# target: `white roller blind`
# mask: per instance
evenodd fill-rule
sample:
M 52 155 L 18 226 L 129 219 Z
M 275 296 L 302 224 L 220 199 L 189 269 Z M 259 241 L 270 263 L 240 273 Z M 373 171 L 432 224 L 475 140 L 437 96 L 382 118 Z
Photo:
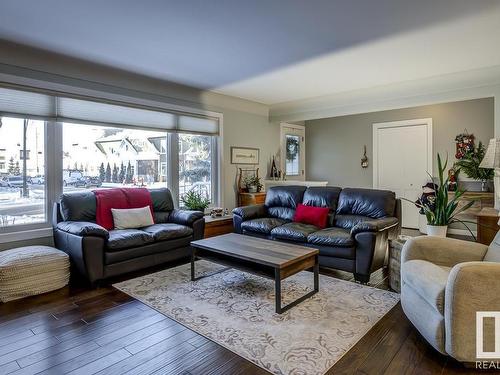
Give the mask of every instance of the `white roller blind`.
M 219 129 L 218 120 L 213 119 L 209 118 L 203 118 L 195 117 L 184 115 L 180 115 L 178 119 L 178 128 L 180 132 L 184 131 L 188 132 L 201 133 L 216 135 L 219 133 Z
M 26 91 L 17 90 L 6 88 L 0 88 L 0 115 L 5 116 L 13 115 L 16 116 L 30 115 L 31 116 L 50 117 L 54 116 L 54 97 L 49 95 Z
M 57 99 L 57 120 L 63 122 L 86 122 L 108 124 L 117 124 L 171 130 L 175 130 L 175 116 L 170 113 L 136 108 L 111 104 L 90 101 L 77 99 L 61 97 Z
M 107 103 L 79 98 L 73 98 L 50 94 L 46 94 L 0 87 L 0 116 L 29 116 L 55 120 L 60 122 L 79 123 L 91 123 L 115 126 L 120 125 L 145 128 L 152 128 L 173 131 L 219 135 L 219 121 L 213 118 L 196 116 L 146 108 L 141 108 L 114 103 Z

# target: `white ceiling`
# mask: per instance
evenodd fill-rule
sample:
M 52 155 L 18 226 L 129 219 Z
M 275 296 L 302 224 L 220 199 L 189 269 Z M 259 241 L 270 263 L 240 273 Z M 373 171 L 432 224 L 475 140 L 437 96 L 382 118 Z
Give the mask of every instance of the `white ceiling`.
M 494 0 L 376 0 L 341 1 L 337 0 L 197 0 L 185 1 L 163 0 L 83 0 L 79 1 L 57 0 L 1 0 L 0 5 L 0 38 L 88 61 L 152 77 L 202 88 L 267 104 L 273 104 L 368 88 L 500 65 L 500 1 Z

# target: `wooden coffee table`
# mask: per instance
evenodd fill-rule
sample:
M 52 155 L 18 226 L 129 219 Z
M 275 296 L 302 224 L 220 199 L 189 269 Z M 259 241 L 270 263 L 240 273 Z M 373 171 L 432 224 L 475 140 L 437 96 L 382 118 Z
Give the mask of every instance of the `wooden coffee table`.
M 315 294 L 319 291 L 319 275 L 318 250 L 307 247 L 231 233 L 223 235 L 191 242 L 192 251 L 191 258 L 191 280 L 194 281 L 214 274 L 195 277 L 195 259 L 200 258 L 230 267 L 215 273 L 223 272 L 229 268 L 233 268 L 275 280 L 275 299 L 276 313 L 280 314 Z M 301 297 L 285 306 L 281 305 L 281 281 L 303 270 L 312 270 L 314 274 L 314 289 Z

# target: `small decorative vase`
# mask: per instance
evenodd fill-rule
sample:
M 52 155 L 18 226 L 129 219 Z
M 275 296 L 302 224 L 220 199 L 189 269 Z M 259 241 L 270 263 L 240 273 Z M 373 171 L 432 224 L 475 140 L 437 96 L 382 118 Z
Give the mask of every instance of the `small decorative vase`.
M 249 186 L 248 188 L 248 192 L 251 193 L 256 193 L 257 191 L 257 187 L 255 186 Z
M 427 224 L 427 235 L 432 236 L 442 237 L 446 237 L 448 226 L 446 225 L 441 226 L 437 225 L 433 225 Z
M 488 180 L 481 180 L 481 191 L 484 192 L 488 192 L 489 190 L 489 185 Z

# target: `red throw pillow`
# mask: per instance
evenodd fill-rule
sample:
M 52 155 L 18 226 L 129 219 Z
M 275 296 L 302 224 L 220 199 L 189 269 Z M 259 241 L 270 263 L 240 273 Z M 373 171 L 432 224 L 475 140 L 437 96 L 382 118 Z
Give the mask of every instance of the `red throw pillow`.
M 103 189 L 93 190 L 96 198 L 96 223 L 101 226 L 108 230 L 114 229 L 114 225 L 112 213 L 110 208 L 123 209 L 129 208 L 128 202 L 126 196 L 121 189 L 117 188 L 113 189 Z
M 144 188 L 121 188 L 122 192 L 125 194 L 128 204 L 128 208 L 142 208 L 148 206 L 150 207 L 152 215 L 154 214 L 152 198 L 150 193 L 148 189 Z M 117 207 L 112 207 L 115 208 Z
M 325 207 L 320 207 L 308 206 L 301 204 L 299 204 L 296 210 L 293 221 L 302 223 L 307 224 L 311 224 L 316 226 L 322 229 L 326 227 L 327 223 L 329 208 Z

